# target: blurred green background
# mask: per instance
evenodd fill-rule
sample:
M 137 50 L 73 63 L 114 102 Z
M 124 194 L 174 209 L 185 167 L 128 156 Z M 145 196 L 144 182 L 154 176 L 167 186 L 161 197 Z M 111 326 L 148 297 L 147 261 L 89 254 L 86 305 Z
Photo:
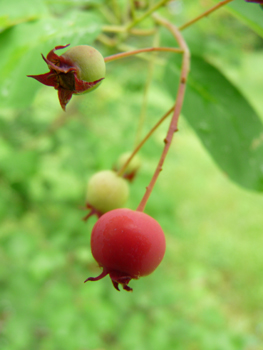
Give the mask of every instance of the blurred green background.
M 0 350 L 160 350 L 261 350 L 263 341 L 263 257 L 262 253 L 263 199 L 261 194 L 244 190 L 232 182 L 217 167 L 183 116 L 162 172 L 146 207 L 146 212 L 158 220 L 166 233 L 167 249 L 164 260 L 152 275 L 130 282 L 134 293 L 116 292 L 108 277 L 98 282 L 82 284 L 87 277 L 98 275 L 100 271 L 90 252 L 90 234 L 96 219 L 92 217 L 87 223 L 83 223 L 87 179 L 97 171 L 111 168 L 121 153 L 133 148 L 148 70 L 148 61 L 140 58 L 129 58 L 107 64 L 107 77 L 98 89 L 89 94 L 73 97 L 65 114 L 61 109 L 54 89 L 42 86 L 27 107 L 9 105 L 0 107 Z M 263 119 L 262 91 L 263 61 L 263 40 L 224 10 L 196 24 L 194 32 L 187 35 L 195 48 L 205 47 L 206 54 L 244 94 Z M 127 207 L 136 208 L 149 182 L 162 150 L 164 136 L 168 126 L 168 120 L 158 130 L 140 152 L 142 167 L 131 187 L 131 194 Z M 174 102 L 160 84 L 164 64 L 156 63 L 149 92 L 144 134 Z M 203 0 L 197 5 L 196 1 L 178 2 L 170 15 L 178 22 L 191 18 L 214 3 Z M 64 16 L 75 5 L 69 1 L 49 1 L 44 4 L 53 15 Z M 32 84 L 26 76 L 17 82 L 14 76 L 12 83 L 22 92 L 24 84 Z M 147 46 L 147 39 L 132 38 L 129 45 Z M 114 52 L 97 41 L 93 44 L 105 55 Z M 35 53 L 36 67 L 42 64 L 39 51 Z M 78 11 L 87 12 L 83 2 L 79 1 Z M 12 36 L 12 27 L 2 32 Z M 36 74 L 28 66 L 26 74 Z M 80 39 L 85 42 L 85 34 Z

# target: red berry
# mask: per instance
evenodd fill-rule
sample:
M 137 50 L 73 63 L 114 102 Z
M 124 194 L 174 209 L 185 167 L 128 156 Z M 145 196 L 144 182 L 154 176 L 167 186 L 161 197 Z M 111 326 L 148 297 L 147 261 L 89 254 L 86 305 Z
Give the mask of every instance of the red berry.
M 133 290 L 128 285 L 131 279 L 136 279 L 150 274 L 155 270 L 162 260 L 165 252 L 165 237 L 162 229 L 157 221 L 145 213 L 128 209 L 115 209 L 101 216 L 94 226 L 91 236 L 91 248 L 93 256 L 98 263 L 103 268 L 103 272 L 97 277 L 93 278 L 89 278 L 85 281 L 97 281 L 109 274 L 115 288 L 119 291 L 118 284 L 122 284 L 123 288 L 128 291 Z

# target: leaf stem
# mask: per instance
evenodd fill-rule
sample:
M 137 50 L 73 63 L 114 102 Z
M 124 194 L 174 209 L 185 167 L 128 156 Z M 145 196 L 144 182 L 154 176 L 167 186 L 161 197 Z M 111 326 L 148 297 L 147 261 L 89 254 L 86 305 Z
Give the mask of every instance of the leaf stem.
M 183 51 L 182 65 L 181 70 L 179 86 L 173 111 L 173 114 L 166 137 L 164 140 L 165 145 L 159 161 L 155 171 L 149 184 L 146 188 L 146 191 L 137 209 L 139 211 L 143 211 L 159 175 L 162 170 L 163 163 L 166 157 L 171 144 L 174 133 L 178 130 L 178 121 L 182 107 L 185 93 L 186 85 L 187 78 L 190 67 L 190 52 L 187 45 L 178 28 L 173 25 L 168 21 L 159 16 L 154 15 L 154 19 L 160 24 L 167 28 L 172 34 L 177 41 L 180 47 Z
M 204 17 L 208 16 L 210 14 L 221 7 L 234 0 L 226 0 L 219 2 L 219 3 L 211 8 L 200 15 L 182 25 L 183 26 L 181 26 L 177 28 L 181 31 L 190 26 Z

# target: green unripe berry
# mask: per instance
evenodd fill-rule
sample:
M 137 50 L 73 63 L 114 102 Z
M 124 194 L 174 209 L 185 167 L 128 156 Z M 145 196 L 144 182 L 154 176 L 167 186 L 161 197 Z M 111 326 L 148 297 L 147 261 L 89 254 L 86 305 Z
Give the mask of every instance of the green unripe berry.
M 127 200 L 129 195 L 129 187 L 126 181 L 122 178 L 118 176 L 114 171 L 110 170 L 105 170 L 97 173 L 93 175 L 90 179 L 88 183 L 87 190 L 87 203 L 98 211 L 102 213 L 102 214 L 114 209 L 118 208 L 123 207 Z
M 100 52 L 94 48 L 90 46 L 86 45 L 80 45 L 68 49 L 62 56 L 69 61 L 71 61 L 72 65 L 78 67 L 78 73 L 77 71 L 78 78 L 84 81 L 88 82 L 92 82 L 100 79 L 105 77 L 106 67 L 104 59 Z M 92 88 L 87 91 L 88 92 L 92 91 L 100 85 L 100 82 Z
M 129 163 L 125 170 L 125 173 L 131 173 L 135 172 L 139 169 L 141 165 L 141 161 L 140 157 L 136 154 Z M 131 152 L 127 152 L 122 154 L 121 154 L 117 162 L 117 170 L 121 169 L 131 155 Z
M 141 158 L 140 158 L 137 153 L 131 160 L 128 164 L 123 173 L 122 172 L 122 177 L 126 178 L 129 182 L 133 181 L 133 180 L 137 173 L 141 165 Z M 130 157 L 131 156 L 131 152 L 127 152 L 122 154 L 121 154 L 117 161 L 117 162 L 114 167 L 114 171 L 115 169 L 117 172 L 123 168 L 127 161 Z

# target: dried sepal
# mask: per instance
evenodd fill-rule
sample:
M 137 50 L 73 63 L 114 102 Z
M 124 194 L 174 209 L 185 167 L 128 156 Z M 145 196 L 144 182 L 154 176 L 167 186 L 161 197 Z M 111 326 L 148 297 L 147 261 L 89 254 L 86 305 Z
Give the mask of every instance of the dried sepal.
M 92 88 L 105 78 L 103 78 L 90 82 L 79 79 L 79 67 L 75 64 L 70 59 L 60 56 L 55 53 L 56 50 L 63 49 L 69 46 L 69 44 L 64 46 L 57 46 L 48 53 L 46 59 L 42 53 L 42 57 L 47 64 L 50 70 L 48 73 L 37 75 L 28 75 L 28 77 L 32 77 L 41 83 L 47 86 L 53 86 L 58 92 L 58 96 L 62 109 L 65 110 L 67 104 L 70 100 L 73 94 L 78 94 L 86 92 Z

